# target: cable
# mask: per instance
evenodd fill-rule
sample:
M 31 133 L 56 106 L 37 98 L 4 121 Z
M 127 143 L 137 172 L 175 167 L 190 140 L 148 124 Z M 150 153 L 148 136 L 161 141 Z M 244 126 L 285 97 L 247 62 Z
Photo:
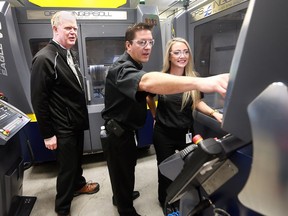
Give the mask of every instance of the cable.
M 211 206 L 212 204 L 212 203 L 209 199 L 205 199 L 201 201 L 200 202 L 200 203 L 193 208 L 187 215 L 187 216 L 191 216 L 196 215 L 203 211 L 205 209 Z
M 178 4 L 179 1 L 180 0 L 176 1 L 171 5 L 169 5 L 171 6 L 161 12 L 160 14 L 159 12 L 159 16 L 167 11 L 177 4 Z
M 163 208 L 164 215 L 171 216 L 180 216 L 179 210 L 179 206 L 180 204 L 179 200 L 177 201 L 173 202 L 175 203 L 168 204 L 166 201 Z
M 182 10 L 185 10 L 185 8 L 179 8 L 181 9 L 177 8 L 178 9 L 171 14 L 166 17 L 169 18 L 169 17 L 174 15 Z
M 26 170 L 32 167 L 32 166 L 35 162 L 35 158 L 32 148 L 30 141 L 25 131 L 24 132 L 26 138 L 26 142 L 30 158 L 30 162 L 28 162 L 24 163 L 24 170 Z

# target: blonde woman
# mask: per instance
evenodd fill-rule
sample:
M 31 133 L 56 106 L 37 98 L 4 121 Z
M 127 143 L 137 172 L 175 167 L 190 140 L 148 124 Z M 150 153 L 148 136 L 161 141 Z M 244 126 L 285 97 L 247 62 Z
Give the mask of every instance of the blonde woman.
M 186 138 L 191 131 L 193 134 L 193 119 L 192 112 L 194 108 L 205 114 L 212 116 L 220 122 L 222 121 L 222 114 L 214 110 L 201 100 L 201 92 L 197 90 L 193 90 L 184 93 L 172 94 L 166 94 L 168 95 L 160 94 L 158 96 L 158 103 L 156 113 L 155 124 L 153 138 L 153 143 L 155 147 L 158 165 L 164 160 L 175 153 L 175 150 L 181 150 L 187 147 Z M 194 70 L 193 58 L 190 46 L 186 40 L 182 38 L 174 38 L 168 42 L 164 58 L 163 69 L 161 72 L 178 76 L 196 77 L 198 75 Z M 166 196 L 166 191 L 171 182 L 171 180 L 162 175 L 158 169 L 158 199 L 162 207 L 164 207 Z

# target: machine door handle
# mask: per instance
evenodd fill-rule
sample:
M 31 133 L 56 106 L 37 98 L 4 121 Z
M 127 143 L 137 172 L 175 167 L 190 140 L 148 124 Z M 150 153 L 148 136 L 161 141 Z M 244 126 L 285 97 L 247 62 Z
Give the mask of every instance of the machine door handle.
M 90 85 L 90 81 L 88 80 L 86 80 L 86 84 L 87 94 L 87 99 L 90 103 L 91 101 L 91 96 Z

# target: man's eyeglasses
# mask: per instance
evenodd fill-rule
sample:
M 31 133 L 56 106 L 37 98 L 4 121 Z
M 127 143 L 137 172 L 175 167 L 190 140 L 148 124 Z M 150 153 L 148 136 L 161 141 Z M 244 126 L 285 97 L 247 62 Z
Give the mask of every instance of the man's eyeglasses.
M 187 56 L 191 55 L 190 54 L 189 50 L 181 50 L 183 51 L 179 50 L 174 50 L 176 51 L 171 51 L 170 53 L 177 57 L 180 57 L 182 55 Z
M 132 41 L 137 43 L 138 45 L 142 47 L 146 47 L 148 44 L 152 47 L 154 45 L 155 41 L 154 39 L 150 40 L 132 40 Z

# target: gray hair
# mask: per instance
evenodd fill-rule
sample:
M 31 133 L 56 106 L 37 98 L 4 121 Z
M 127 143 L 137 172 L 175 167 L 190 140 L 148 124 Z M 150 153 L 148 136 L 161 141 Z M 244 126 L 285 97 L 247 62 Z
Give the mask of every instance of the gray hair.
M 51 25 L 53 29 L 53 26 L 57 26 L 56 27 L 60 25 L 63 17 L 70 16 L 75 17 L 76 20 L 76 17 L 74 13 L 75 12 L 67 11 L 59 11 L 57 12 L 52 16 L 51 21 Z

